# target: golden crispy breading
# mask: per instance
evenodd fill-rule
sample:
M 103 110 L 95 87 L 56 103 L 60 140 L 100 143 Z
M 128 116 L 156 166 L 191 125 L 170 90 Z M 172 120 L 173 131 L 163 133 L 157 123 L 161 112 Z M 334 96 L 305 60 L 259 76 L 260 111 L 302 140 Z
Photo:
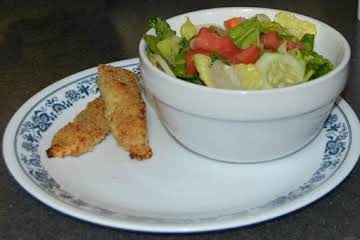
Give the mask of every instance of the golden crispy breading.
M 130 71 L 120 68 L 104 65 L 98 65 L 98 71 L 99 75 L 98 84 L 102 97 L 104 100 L 106 108 L 105 113 L 108 119 L 111 132 L 114 137 L 123 148 L 129 152 L 131 158 L 139 159 L 139 160 L 151 158 L 152 154 L 148 141 L 145 104 L 142 98 L 141 93 L 140 80 L 135 74 Z
M 106 117 L 105 116 L 105 104 L 102 98 L 98 97 L 87 105 L 85 109 L 76 116 L 73 122 L 68 124 L 57 132 L 52 141 L 52 145 L 47 151 L 48 157 L 78 156 L 86 152 L 91 151 L 96 144 L 103 140 L 109 131 L 109 125 Z

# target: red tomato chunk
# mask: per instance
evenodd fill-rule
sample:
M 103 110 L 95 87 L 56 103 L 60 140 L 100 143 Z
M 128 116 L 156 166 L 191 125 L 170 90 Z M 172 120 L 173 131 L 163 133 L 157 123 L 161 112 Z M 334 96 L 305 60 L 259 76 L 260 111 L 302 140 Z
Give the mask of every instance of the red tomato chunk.
M 300 42 L 288 41 L 287 44 L 287 50 L 296 49 L 303 50 L 304 48 L 304 44 Z
M 194 64 L 193 59 L 193 55 L 196 54 L 201 54 L 210 55 L 210 52 L 206 50 L 200 49 L 194 49 L 196 50 L 192 50 L 186 53 L 185 58 L 185 70 L 186 74 L 190 76 L 198 74 Z
M 282 44 L 282 40 L 278 32 L 274 31 L 272 31 L 261 35 L 260 39 L 263 44 L 265 49 L 268 49 L 276 51 L 281 44 Z
M 224 22 L 224 26 L 226 29 L 230 29 L 236 26 L 241 23 L 242 18 L 240 17 L 234 17 L 229 19 L 225 21 Z
M 251 46 L 245 49 L 238 48 L 232 41 L 229 36 L 224 36 L 222 37 L 215 33 L 210 31 L 207 27 L 201 28 L 197 37 L 194 42 L 193 47 L 195 49 L 200 49 L 208 51 L 210 53 L 217 53 L 227 59 L 233 64 L 243 63 L 247 64 L 256 62 L 260 55 L 260 48 L 255 45 L 251 45 Z M 191 68 L 189 66 L 189 72 L 192 72 Z
M 254 44 L 251 45 L 251 46 L 247 48 L 242 50 L 242 51 L 237 53 L 233 53 L 229 58 L 232 64 L 237 64 L 241 63 L 246 64 L 252 64 L 256 62 L 259 59 L 260 55 L 260 48 L 258 47 Z
M 207 50 L 211 52 L 216 52 L 220 54 L 225 51 L 229 51 L 237 49 L 237 48 L 233 43 L 230 37 L 228 36 L 221 37 L 216 33 L 211 31 L 207 28 L 206 27 L 202 27 L 199 32 L 198 36 L 194 42 L 193 47 L 195 49 L 202 49 Z

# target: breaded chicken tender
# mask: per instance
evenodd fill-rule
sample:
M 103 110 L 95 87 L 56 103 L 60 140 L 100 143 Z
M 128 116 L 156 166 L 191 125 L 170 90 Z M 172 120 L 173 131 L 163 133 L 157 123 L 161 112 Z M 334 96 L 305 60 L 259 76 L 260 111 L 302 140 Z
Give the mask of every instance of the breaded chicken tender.
M 49 158 L 53 157 L 78 156 L 86 152 L 92 151 L 93 147 L 105 138 L 109 131 L 109 124 L 105 115 L 105 104 L 102 98 L 98 97 L 87 105 L 87 107 L 75 117 L 73 121 L 65 126 L 57 132 L 52 141 L 51 147 L 46 151 Z
M 111 133 L 117 141 L 125 150 L 129 152 L 130 157 L 140 160 L 144 159 L 148 159 L 152 157 L 152 151 L 148 143 L 148 139 L 146 119 L 146 113 L 145 104 L 142 98 L 141 94 L 140 79 L 132 72 L 121 68 L 104 65 L 98 65 L 98 72 L 99 76 L 98 83 L 101 95 L 105 103 L 105 114 L 109 123 Z

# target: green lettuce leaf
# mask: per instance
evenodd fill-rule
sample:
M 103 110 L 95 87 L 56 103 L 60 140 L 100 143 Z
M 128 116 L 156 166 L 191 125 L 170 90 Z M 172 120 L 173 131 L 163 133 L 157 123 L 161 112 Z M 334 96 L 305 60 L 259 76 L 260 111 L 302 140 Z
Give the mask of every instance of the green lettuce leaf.
M 180 38 L 175 35 L 173 35 L 158 42 L 156 46 L 160 52 L 160 55 L 169 63 L 173 66 L 174 64 L 175 66 L 175 58 L 178 53 L 180 48 L 179 44 L 180 42 Z
M 146 43 L 148 48 L 149 48 L 151 52 L 156 54 L 160 54 L 160 52 L 157 46 L 158 41 L 159 42 L 157 38 L 155 37 L 157 36 L 151 35 L 144 35 L 143 37 Z
M 193 24 L 188 17 L 187 17 L 186 21 L 182 24 L 180 28 L 180 32 L 181 36 L 189 40 L 194 37 L 197 33 L 197 29 L 196 28 Z
M 191 39 L 187 40 L 186 38 L 182 38 L 179 44 L 180 48 L 178 53 L 176 57 L 175 58 L 175 66 L 173 67 L 173 71 L 176 76 L 186 81 L 201 85 L 205 85 L 204 82 L 200 79 L 198 75 L 190 76 L 186 74 L 186 61 L 185 56 L 187 51 L 190 50 L 190 43 Z
M 304 51 L 304 59 L 306 63 L 306 71 L 312 73 L 311 75 L 307 76 L 309 81 L 310 80 L 321 77 L 329 72 L 334 69 L 334 65 L 327 59 L 321 55 L 313 51 L 308 53 Z
M 263 14 L 256 14 L 255 16 L 259 22 L 271 22 L 271 20 L 267 15 Z
M 312 52 L 314 47 L 314 41 L 315 35 L 313 34 L 305 34 L 302 38 L 300 42 L 302 42 L 304 45 L 304 51 L 308 52 Z
M 307 81 L 318 78 L 333 70 L 334 66 L 329 60 L 314 51 L 301 51 L 298 49 L 294 49 L 287 52 L 299 60 L 304 61 L 306 65 L 305 76 L 304 78 L 306 82 Z
M 194 54 L 193 57 L 194 64 L 201 80 L 206 84 L 206 86 L 212 87 L 216 87 L 215 86 L 212 80 L 212 75 L 210 69 L 211 69 L 212 61 L 211 57 L 201 54 Z
M 284 28 L 279 24 L 275 22 L 267 21 L 261 21 L 260 24 L 260 31 L 261 33 L 265 33 L 269 32 L 276 31 L 278 32 L 282 39 L 286 40 L 294 38 L 291 34 L 289 34 L 285 28 Z
M 185 66 L 186 68 L 186 60 L 185 58 L 186 52 L 190 50 L 190 40 L 185 39 L 187 38 L 182 38 L 179 44 L 179 49 L 178 53 L 175 58 L 175 65 L 173 69 L 174 72 L 176 76 L 185 79 L 186 77 L 186 80 L 189 76 L 186 75 Z
M 180 38 L 176 36 L 176 32 L 170 28 L 170 25 L 164 20 L 159 16 L 151 18 L 148 22 L 148 26 L 155 29 L 156 35 L 152 35 L 146 34 L 144 35 L 144 39 L 147 45 L 149 50 L 153 53 L 159 55 L 164 59 L 165 59 L 167 63 L 170 67 L 175 65 L 176 57 L 178 53 L 180 48 L 179 44 L 180 42 Z
M 256 44 L 258 47 L 260 44 L 260 23 L 256 17 L 254 17 L 240 23 L 229 31 L 229 35 L 236 46 L 240 48 L 247 48 L 252 44 Z
M 171 36 L 176 35 L 176 32 L 170 28 L 170 25 L 164 20 L 161 17 L 157 16 L 150 19 L 149 18 L 148 24 L 149 28 L 154 28 L 156 33 L 156 38 L 160 41 Z

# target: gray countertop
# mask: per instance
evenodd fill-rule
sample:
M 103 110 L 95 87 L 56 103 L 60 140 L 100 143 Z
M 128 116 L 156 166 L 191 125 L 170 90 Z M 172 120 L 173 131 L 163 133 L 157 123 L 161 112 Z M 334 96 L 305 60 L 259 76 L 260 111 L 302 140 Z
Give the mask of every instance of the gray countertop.
M 352 48 L 351 67 L 348 85 L 342 95 L 359 117 L 360 113 L 360 64 L 359 60 L 360 50 L 360 23 L 356 19 L 357 5 L 356 0 L 331 1 L 324 0 L 250 1 L 224 1 L 210 0 L 204 1 L 184 0 L 175 2 L 159 0 L 104 1 L 39 1 L 7 1 L 0 8 L 0 70 L 1 136 L 4 132 L 7 123 L 19 107 L 30 97 L 50 84 L 71 74 L 98 64 L 136 57 L 138 41 L 146 28 L 145 23 L 150 16 L 159 15 L 165 18 L 185 12 L 205 8 L 229 6 L 254 6 L 275 8 L 288 10 L 311 16 L 331 25 L 343 34 L 348 40 Z M 353 240 L 360 239 L 360 167 L 358 163 L 347 179 L 331 192 L 317 201 L 297 211 L 279 218 L 255 225 L 227 230 L 207 233 L 182 235 L 174 234 L 152 234 L 107 228 L 72 218 L 46 206 L 26 192 L 12 177 L 1 158 L 0 165 L 0 239 L 185 239 L 336 239 Z

